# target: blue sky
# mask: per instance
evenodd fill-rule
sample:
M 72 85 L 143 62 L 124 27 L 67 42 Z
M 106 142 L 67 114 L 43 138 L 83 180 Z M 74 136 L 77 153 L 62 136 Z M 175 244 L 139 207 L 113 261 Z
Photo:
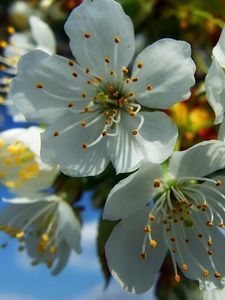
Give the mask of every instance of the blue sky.
M 104 285 L 104 281 L 97 258 L 95 244 L 97 228 L 97 221 L 99 217 L 99 212 L 91 207 L 89 199 L 91 194 L 86 193 L 80 203 L 86 208 L 83 215 L 84 219 L 84 225 L 82 231 L 82 245 L 83 251 L 81 255 L 73 254 L 67 267 L 57 276 L 52 276 L 47 268 L 43 265 L 32 267 L 30 264 L 30 260 L 25 253 L 18 252 L 17 248 L 18 244 L 14 239 L 6 238 L 4 234 L 0 236 L 0 243 L 6 240 L 8 245 L 6 249 L 0 249 L 0 260 L 1 264 L 0 273 L 0 300 L 90 300 L 146 300 L 150 300 L 154 299 L 151 291 L 144 295 L 132 295 L 126 292 L 113 280 L 106 291 L 103 290 Z M 14 125 L 10 117 L 5 113 L 5 109 L 2 105 L 0 108 L 0 131 L 17 126 L 18 127 L 24 127 L 23 123 Z M 6 188 L 0 188 L 0 193 L 1 197 L 8 197 Z

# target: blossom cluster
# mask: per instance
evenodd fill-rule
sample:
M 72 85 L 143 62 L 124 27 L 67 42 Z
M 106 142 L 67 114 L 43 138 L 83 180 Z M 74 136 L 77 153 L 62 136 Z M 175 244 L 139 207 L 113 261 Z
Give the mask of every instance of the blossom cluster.
M 225 213 L 225 178 L 222 171 L 225 167 L 225 123 L 224 119 L 225 103 L 225 28 L 212 52 L 212 62 L 205 80 L 206 97 L 215 114 L 215 124 L 221 123 L 218 138 L 198 143 L 182 151 L 174 151 L 178 137 L 177 126 L 166 112 L 174 105 L 190 98 L 195 81 L 196 66 L 191 56 L 191 47 L 187 42 L 168 38 L 161 39 L 148 46 L 137 55 L 135 51 L 135 38 L 133 24 L 119 3 L 113 0 L 86 0 L 72 11 L 65 25 L 65 30 L 70 40 L 70 47 L 75 59 L 65 58 L 56 53 L 56 44 L 50 28 L 35 16 L 29 18 L 34 44 L 27 38 L 12 34 L 13 43 L 6 46 L 0 62 L 6 66 L 5 72 L 16 76 L 10 83 L 10 90 L 6 100 L 7 106 L 21 115 L 24 121 L 45 124 L 44 129 L 37 127 L 9 130 L 0 134 L 0 180 L 16 197 L 11 199 L 4 199 L 7 205 L 0 215 L 0 230 L 19 240 L 20 248 L 26 249 L 34 265 L 41 262 L 53 269 L 53 274 L 60 272 L 67 262 L 71 248 L 80 254 L 80 231 L 81 227 L 80 214 L 66 195 L 53 185 L 60 172 L 70 177 L 83 177 L 101 175 L 111 162 L 116 174 L 130 173 L 114 186 L 108 196 L 104 207 L 103 218 L 117 222 L 105 245 L 105 254 L 111 274 L 122 287 L 131 293 L 145 293 L 152 285 L 168 253 L 172 263 L 175 282 L 182 282 L 182 276 L 198 281 L 201 290 L 222 289 L 225 284 L 225 245 L 224 241 Z

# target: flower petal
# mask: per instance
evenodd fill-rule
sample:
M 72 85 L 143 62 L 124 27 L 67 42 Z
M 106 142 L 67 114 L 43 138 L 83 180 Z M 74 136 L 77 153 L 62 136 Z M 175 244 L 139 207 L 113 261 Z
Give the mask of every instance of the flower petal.
M 63 236 L 69 247 L 73 248 L 77 253 L 81 253 L 80 242 L 81 236 L 80 232 L 81 228 L 80 223 L 73 212 L 72 209 L 66 202 L 61 200 L 59 204 L 58 210 L 60 215 L 59 217 L 59 221 L 58 225 L 63 234 Z
M 212 52 L 215 58 L 221 67 L 225 68 L 225 26 L 222 31 L 219 39 L 216 45 L 213 49 L 213 52 Z
M 141 148 L 136 140 L 132 134 L 133 129 L 138 126 L 138 122 L 135 118 L 130 116 L 126 113 L 121 113 L 121 120 L 119 125 L 118 123 L 118 135 L 114 137 L 109 137 L 107 144 L 107 150 L 113 165 L 115 168 L 117 173 L 131 172 L 137 169 L 144 157 L 142 153 Z
M 214 123 L 217 124 L 222 122 L 224 116 L 225 100 L 225 84 L 224 86 L 225 79 L 225 75 L 223 70 L 218 64 L 215 59 L 213 59 L 207 75 L 205 79 L 205 83 L 206 95 L 208 101 L 214 111 L 215 115 L 215 119 Z
M 56 51 L 56 42 L 53 31 L 51 29 L 48 25 L 48 24 L 44 22 L 39 18 L 35 16 L 31 16 L 29 19 L 29 22 L 32 35 L 37 44 L 36 48 L 46 52 L 49 54 L 55 53 Z
M 171 120 L 165 113 L 159 112 L 143 112 L 142 115 L 144 118 L 144 123 L 139 132 L 135 137 L 140 145 L 145 158 L 153 163 L 160 163 L 166 160 L 172 153 L 175 146 L 178 134 L 177 127 L 173 124 Z
M 141 259 L 140 255 L 142 251 L 142 246 L 145 234 L 143 229 L 149 213 L 147 209 L 146 209 L 122 220 L 113 230 L 105 246 L 106 256 L 109 268 L 113 276 L 125 290 L 134 293 L 143 293 L 151 287 L 163 261 L 167 252 L 167 248 L 164 243 L 162 232 L 163 229 L 160 223 L 156 225 L 153 232 L 153 236 L 157 241 L 157 248 L 151 249 L 147 244 L 146 251 L 147 256 L 146 259 Z
M 76 115 L 71 112 L 67 112 L 65 116 L 54 124 L 50 125 L 46 131 L 42 136 L 42 143 L 41 156 L 44 162 L 49 163 L 58 163 L 62 172 L 71 176 L 90 176 L 99 174 L 105 169 L 109 162 L 107 155 L 106 141 L 103 137 L 95 146 L 85 149 L 81 146 L 86 143 L 88 144 L 96 140 L 101 134 L 103 126 L 103 122 L 96 123 L 94 127 L 81 127 L 80 122 L 83 118 L 83 114 L 78 114 Z M 54 136 L 54 132 L 58 132 L 59 136 Z
M 113 220 L 129 217 L 128 216 L 141 210 L 146 206 L 151 199 L 154 188 L 153 184 L 155 179 L 161 177 L 162 173 L 162 168 L 158 165 L 152 164 L 148 162 L 143 162 L 139 170 L 122 180 L 113 188 L 108 196 L 107 200 L 104 207 L 103 218 Z
M 175 151 L 172 155 L 169 164 L 169 171 L 178 179 L 182 177 L 189 176 L 195 177 L 198 176 L 202 177 L 212 173 L 225 167 L 225 146 L 224 142 L 218 141 L 205 141 L 193 146 L 187 150 L 183 151 Z
M 148 47 L 137 56 L 132 74 L 132 77 L 137 77 L 138 81 L 133 83 L 131 89 L 135 92 L 138 103 L 151 108 L 168 108 L 176 103 L 186 99 L 190 96 L 190 87 L 195 84 L 194 73 L 196 68 L 194 63 L 191 58 L 191 49 L 188 43 L 171 39 L 161 39 Z M 143 62 L 143 66 L 140 70 L 138 66 L 138 62 Z M 148 90 L 148 86 L 151 86 L 150 90 Z
M 81 71 L 77 65 L 70 66 L 70 61 L 57 55 L 50 56 L 44 52 L 39 50 L 34 50 L 23 56 L 18 65 L 18 74 L 13 81 L 11 88 L 10 97 L 19 110 L 24 114 L 26 118 L 35 121 L 50 123 L 59 118 L 67 111 L 72 109 L 67 105 L 72 103 L 72 105 L 77 109 L 81 109 L 91 101 L 96 92 L 95 88 L 88 84 L 87 81 L 89 79 L 88 75 Z M 85 93 L 85 98 L 83 97 L 83 93 Z M 72 76 L 76 73 L 76 77 Z
M 104 60 L 107 56 L 111 62 L 106 66 L 110 69 L 114 69 L 119 75 L 122 66 L 127 66 L 130 62 L 134 53 L 135 44 L 133 28 L 133 25 L 130 19 L 124 12 L 120 4 L 115 1 L 109 0 L 94 0 L 96 1 L 86 0 L 77 8 L 73 10 L 65 25 L 65 30 L 69 37 L 71 49 L 79 64 L 84 67 L 86 66 L 99 75 L 104 74 L 106 64 Z M 114 42 L 116 38 L 118 42 Z
M 225 142 L 225 119 L 224 119 L 221 124 L 219 130 L 218 135 L 218 139 L 224 142 Z

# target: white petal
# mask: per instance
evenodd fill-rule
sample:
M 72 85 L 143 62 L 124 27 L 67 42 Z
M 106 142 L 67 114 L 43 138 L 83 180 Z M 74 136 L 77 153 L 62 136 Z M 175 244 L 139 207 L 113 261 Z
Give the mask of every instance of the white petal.
M 146 208 L 145 210 L 124 219 L 114 228 L 105 246 L 107 262 L 110 270 L 113 276 L 125 290 L 134 293 L 144 293 L 151 287 L 163 261 L 167 251 L 167 248 L 164 243 L 162 232 L 163 229 L 160 223 L 154 227 L 153 234 L 153 239 L 157 240 L 157 247 L 151 250 L 150 246 L 146 245 L 147 258 L 143 260 L 139 258 L 142 251 L 142 246 L 145 234 L 143 228 L 144 230 L 145 223 L 148 217 L 148 211 Z
M 173 124 L 171 120 L 165 113 L 159 112 L 143 112 L 142 114 L 144 118 L 144 123 L 139 132 L 134 138 L 136 138 L 144 155 L 145 159 L 150 161 L 153 163 L 160 163 L 166 160 L 172 153 L 175 146 L 178 134 L 177 127 Z
M 82 252 L 81 251 L 80 244 L 80 240 L 81 236 L 80 231 L 81 229 L 79 220 L 75 217 L 75 215 L 73 212 L 71 207 L 65 202 L 61 200 L 59 203 L 58 212 L 59 210 L 59 221 L 58 225 L 60 229 L 62 232 L 64 238 L 68 245 L 72 248 L 78 253 Z
M 218 139 L 224 142 L 225 142 L 225 120 L 224 118 L 220 126 L 218 134 Z
M 223 70 L 214 59 L 213 59 L 212 63 L 210 67 L 207 75 L 205 79 L 205 83 L 206 95 L 208 101 L 214 111 L 215 115 L 215 119 L 214 123 L 217 124 L 222 122 L 224 116 L 225 100 L 225 75 Z
M 71 67 L 68 63 L 68 60 L 62 57 L 55 55 L 50 56 L 44 52 L 39 50 L 34 50 L 23 56 L 18 65 L 18 74 L 13 81 L 11 88 L 10 97 L 19 110 L 24 114 L 26 118 L 32 121 L 36 121 L 50 123 L 59 118 L 68 110 L 68 103 L 73 103 L 75 107 L 79 109 L 88 104 L 96 92 L 95 88 L 87 84 L 88 75 L 82 71 L 75 65 Z M 81 96 L 84 91 L 87 95 L 85 99 Z M 78 75 L 75 79 L 73 75 L 74 72 Z M 41 88 L 37 88 L 37 85 L 41 85 Z
M 124 12 L 120 4 L 115 1 L 109 0 L 86 0 L 77 8 L 73 10 L 65 25 L 65 30 L 69 37 L 71 49 L 79 64 L 84 67 L 87 66 L 100 75 L 105 73 L 105 57 L 109 57 L 111 61 L 108 68 L 113 69 L 119 73 L 122 66 L 127 66 L 130 62 L 134 53 L 135 42 L 134 38 L 133 25 L 129 17 Z M 116 44 L 114 40 L 117 35 L 120 39 L 120 43 Z M 91 35 L 88 39 L 84 37 L 85 32 Z
M 58 275 L 66 265 L 69 259 L 71 251 L 70 246 L 69 248 L 65 241 L 64 240 L 59 250 L 60 252 L 57 257 L 58 259 L 58 261 L 52 272 L 52 275 Z
M 186 99 L 190 96 L 190 87 L 194 85 L 195 81 L 194 77 L 195 65 L 191 58 L 191 49 L 188 43 L 171 39 L 162 39 L 149 46 L 137 56 L 132 73 L 134 77 L 137 72 L 138 81 L 132 84 L 132 90 L 135 92 L 138 102 L 143 105 L 152 108 L 168 108 L 176 103 Z M 140 60 L 144 63 L 143 67 L 139 71 L 137 65 Z M 149 85 L 153 86 L 151 91 L 147 91 L 147 86 Z
M 127 217 L 132 214 L 141 210 L 148 204 L 151 199 L 154 188 L 153 184 L 155 179 L 160 178 L 162 174 L 162 170 L 160 165 L 155 165 L 148 162 L 143 162 L 143 163 L 139 170 L 122 180 L 113 188 L 108 196 L 104 209 L 103 218 L 111 220 L 114 220 Z
M 220 300 L 225 299 L 225 288 L 221 289 L 215 289 L 211 291 L 207 292 L 206 291 L 202 293 L 203 299 L 204 300 Z
M 42 147 L 41 156 L 44 162 L 49 163 L 58 163 L 62 172 L 71 176 L 90 176 L 99 174 L 105 169 L 109 162 L 109 158 L 107 157 L 106 140 L 104 138 L 94 146 L 83 150 L 82 144 L 86 143 L 88 144 L 96 140 L 99 135 L 101 135 L 102 129 L 104 124 L 101 121 L 92 126 L 85 128 L 80 125 L 83 115 L 79 114 L 76 115 L 69 112 L 62 119 L 48 127 L 46 131 L 42 136 Z M 53 133 L 59 131 L 59 136 L 55 137 Z
M 201 176 L 199 177 L 205 176 L 217 170 L 223 169 L 225 166 L 225 146 L 224 142 L 218 141 L 206 141 L 198 144 L 184 151 L 176 151 L 172 154 L 169 165 L 169 171 L 177 178 L 188 176 Z
M 114 137 L 108 137 L 107 147 L 109 155 L 113 165 L 115 168 L 117 173 L 131 172 L 137 169 L 144 157 L 142 153 L 141 148 L 136 140 L 132 134 L 132 130 L 138 126 L 138 120 L 135 118 L 130 116 L 126 113 L 121 113 L 121 120 L 119 125 L 118 123 L 118 135 Z
M 213 52 L 212 52 L 215 58 L 221 67 L 225 68 L 225 27 L 224 27 L 221 33 L 219 40 L 216 45 L 213 49 Z
M 37 46 L 36 48 L 44 51 L 48 53 L 48 54 L 52 54 L 56 52 L 56 42 L 53 31 L 51 29 L 48 25 L 48 24 L 43 21 L 39 18 L 35 16 L 31 16 L 29 19 L 29 23 L 31 28 L 32 37 L 33 37 L 37 44 Z

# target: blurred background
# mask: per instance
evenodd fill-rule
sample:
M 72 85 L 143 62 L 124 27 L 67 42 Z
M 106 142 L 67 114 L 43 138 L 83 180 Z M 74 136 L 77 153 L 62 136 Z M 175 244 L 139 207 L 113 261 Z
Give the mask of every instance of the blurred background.
M 107 196 L 112 187 L 125 175 L 116 176 L 110 165 L 104 173 L 93 178 L 80 179 L 68 177 L 62 174 L 58 177 L 55 184 L 61 184 L 62 188 L 71 195 L 83 221 L 82 237 L 83 255 L 72 255 L 68 265 L 58 276 L 54 277 L 46 267 L 41 265 L 31 266 L 30 262 L 25 253 L 18 251 L 16 241 L 10 239 L 5 236 L 1 236 L 0 263 L 0 300 L 45 300 L 56 299 L 75 300 L 96 299 L 100 300 L 121 299 L 156 299 L 154 295 L 163 300 L 168 299 L 190 299 L 190 290 L 195 290 L 197 283 L 186 281 L 179 285 L 170 279 L 171 266 L 170 260 L 166 260 L 158 277 L 154 288 L 144 295 L 130 295 L 123 291 L 110 277 L 104 254 L 104 245 L 114 225 L 112 222 L 101 221 L 101 214 Z M 186 41 L 192 45 L 193 57 L 197 66 L 196 79 L 196 84 L 192 91 L 192 96 L 186 101 L 176 105 L 166 112 L 172 117 L 179 129 L 179 138 L 176 149 L 185 149 L 203 140 L 217 138 L 217 127 L 213 125 L 214 115 L 205 98 L 204 79 L 210 65 L 212 49 L 217 42 L 224 24 L 225 16 L 225 0 L 120 0 L 121 4 L 134 23 L 136 38 L 136 48 L 137 54 L 148 45 L 162 38 L 168 37 Z M 32 44 L 32 37 L 30 32 L 29 17 L 33 15 L 38 17 L 47 23 L 53 31 L 57 42 L 57 53 L 64 56 L 71 58 L 68 38 L 64 31 L 64 24 L 71 11 L 76 7 L 81 4 L 82 0 L 37 0 L 18 1 L 0 0 L 0 7 L 0 130 L 17 127 L 27 127 L 31 125 L 12 118 L 9 107 L 6 102 L 9 81 L 15 74 L 15 70 L 10 72 L 4 61 L 6 47 L 11 43 L 11 37 L 16 33 L 26 34 Z M 7 197 L 11 196 L 5 187 L 1 187 L 1 197 Z M 24 51 L 18 49 L 18 56 Z

